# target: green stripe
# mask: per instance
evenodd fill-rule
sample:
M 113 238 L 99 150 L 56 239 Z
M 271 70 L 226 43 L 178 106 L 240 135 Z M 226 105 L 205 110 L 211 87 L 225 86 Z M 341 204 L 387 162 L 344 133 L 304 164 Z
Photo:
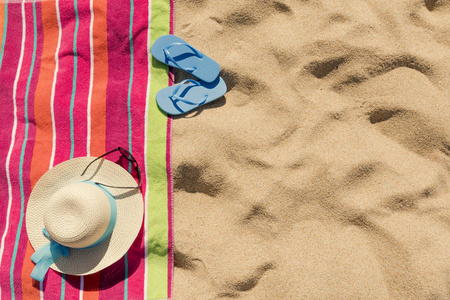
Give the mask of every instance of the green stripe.
M 74 5 L 76 20 L 74 36 L 73 44 L 74 60 L 74 70 L 73 75 L 72 90 L 70 106 L 70 126 L 71 146 L 70 159 L 72 159 L 74 154 L 74 118 L 73 114 L 74 108 L 74 103 L 76 91 L 77 73 L 77 39 L 79 24 L 79 18 L 77 6 L 77 0 L 74 0 Z
M 26 144 L 28 140 L 29 125 L 28 110 L 28 102 L 29 90 L 33 73 L 35 63 L 37 43 L 37 32 L 36 11 L 35 2 L 33 2 L 33 20 L 34 32 L 33 47 L 32 60 L 26 86 L 26 91 L 24 99 L 24 110 L 25 132 L 21 150 L 19 169 L 19 181 L 21 198 L 21 202 L 20 217 L 17 229 L 14 248 L 12 258 L 10 272 L 10 283 L 12 299 L 16 298 L 15 297 L 14 286 L 14 268 L 23 224 L 24 213 L 25 197 L 24 191 L 23 172 L 24 159 L 25 155 L 26 148 Z
M 148 265 L 147 290 L 148 298 L 160 299 L 167 298 L 168 258 L 168 209 L 167 211 L 168 192 L 166 166 L 166 135 L 167 117 L 158 108 L 155 100 L 155 96 L 158 90 L 167 87 L 168 83 L 168 67 L 152 58 L 150 90 L 148 113 L 148 122 L 147 126 L 148 130 L 147 144 L 148 192 L 147 197 L 148 207 L 147 211 L 148 221 L 147 225 L 148 229 L 148 257 L 146 261 Z M 159 37 L 169 33 L 170 29 L 170 1 L 166 0 L 153 0 L 151 10 L 151 45 Z
M 5 5 L 4 14 L 5 14 L 4 18 L 3 31 L 4 29 L 3 34 L 1 46 L 0 55 L 0 69 L 1 69 L 4 52 L 4 49 L 6 37 L 7 28 L 8 16 L 8 0 L 6 0 Z

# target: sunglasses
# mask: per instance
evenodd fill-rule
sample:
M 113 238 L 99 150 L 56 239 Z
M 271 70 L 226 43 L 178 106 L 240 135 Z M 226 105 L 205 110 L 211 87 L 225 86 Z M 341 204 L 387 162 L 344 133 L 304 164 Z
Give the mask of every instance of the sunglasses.
M 141 172 L 136 159 L 135 159 L 129 151 L 122 147 L 117 148 L 107 152 L 104 154 L 98 157 L 88 164 L 82 173 L 81 176 L 83 176 L 89 167 L 96 161 L 102 158 L 107 155 L 117 151 L 130 162 L 135 164 L 136 173 L 137 173 L 138 182 L 138 186 L 130 187 L 120 187 L 108 185 L 101 183 L 97 183 L 107 187 L 122 188 L 129 188 L 127 189 L 140 188 L 141 186 Z

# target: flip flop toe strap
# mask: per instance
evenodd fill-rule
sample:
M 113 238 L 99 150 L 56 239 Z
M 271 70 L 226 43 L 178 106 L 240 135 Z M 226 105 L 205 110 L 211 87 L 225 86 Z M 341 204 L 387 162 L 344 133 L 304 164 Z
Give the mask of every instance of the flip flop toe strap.
M 190 101 L 183 97 L 178 94 L 183 84 L 187 82 L 194 84 L 185 88 L 182 92 L 184 92 L 193 87 L 202 85 L 198 82 L 190 79 L 187 79 L 182 81 L 178 84 L 174 90 L 173 94 L 169 97 L 172 102 L 174 106 L 180 113 L 184 113 L 186 111 L 184 111 L 179 107 L 177 103 L 180 102 L 190 105 L 196 106 L 197 107 L 202 105 L 207 101 L 208 97 L 206 94 L 200 102 L 194 102 Z
M 173 43 L 167 47 L 163 49 L 166 58 L 166 62 L 170 61 L 171 62 L 178 68 L 183 69 L 189 72 L 193 72 L 198 69 L 194 67 L 183 68 L 185 67 L 180 66 L 173 56 L 169 51 L 170 48 L 177 46 L 185 46 L 191 50 L 193 52 L 192 55 L 196 56 L 202 60 L 203 56 L 198 50 L 191 46 L 187 44 L 181 43 Z

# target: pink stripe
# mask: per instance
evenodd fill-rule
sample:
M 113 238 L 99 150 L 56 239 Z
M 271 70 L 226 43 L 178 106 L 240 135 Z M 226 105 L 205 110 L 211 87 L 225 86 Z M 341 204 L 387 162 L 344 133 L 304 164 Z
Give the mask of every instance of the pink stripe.
M 168 187 L 168 289 L 167 293 L 170 300 L 172 298 L 173 282 L 173 269 L 174 265 L 173 256 L 173 239 L 174 241 L 173 232 L 173 180 L 171 162 L 171 154 L 172 146 L 171 142 L 172 132 L 172 118 L 168 117 L 167 123 L 166 144 L 166 167 Z M 170 0 L 170 34 L 173 34 L 174 28 L 174 0 Z M 170 71 L 169 78 L 175 78 L 171 69 Z M 169 86 L 173 85 L 173 82 L 169 79 Z
M 129 24 L 130 6 L 120 1 L 108 1 L 107 6 L 107 32 L 108 54 L 108 81 L 106 93 L 106 129 L 105 144 L 106 152 L 120 146 L 128 148 L 128 128 L 127 97 L 130 69 Z M 99 284 L 100 288 L 99 299 L 111 299 L 122 298 L 124 294 L 124 278 L 125 270 L 124 257 L 116 263 L 100 272 Z M 108 159 L 116 161 L 118 157 L 117 153 L 115 156 L 111 155 Z
M 44 299 L 58 299 L 60 298 L 61 290 L 61 274 L 51 269 L 50 268 L 43 283 L 44 289 Z
M 77 38 L 77 52 L 78 56 L 77 63 L 77 76 L 74 112 L 74 134 L 75 138 L 74 157 L 85 156 L 87 155 L 87 109 L 89 92 L 90 78 L 90 48 L 89 43 L 90 7 L 89 0 L 78 0 L 78 6 L 79 26 Z
M 24 193 L 24 208 L 25 210 L 31 191 L 30 179 L 31 163 L 36 133 L 34 114 L 34 98 L 39 75 L 40 65 L 43 47 L 41 6 L 40 3 L 36 3 L 36 28 L 37 32 L 36 49 L 33 71 L 28 91 L 27 104 L 27 112 L 29 125 L 23 164 L 22 169 L 22 173 Z M 19 87 L 26 92 L 26 86 L 28 79 L 31 66 L 33 51 L 34 33 L 33 6 L 31 3 L 25 5 L 27 29 L 26 39 L 26 50 L 24 58 L 24 62 L 22 76 L 23 84 Z M 18 299 L 27 297 L 22 296 L 22 286 L 21 282 L 22 270 L 26 252 L 28 238 L 26 232 L 25 219 L 24 217 L 21 231 L 14 272 L 14 282 L 19 283 L 15 290 L 16 296 Z M 23 101 L 21 112 L 24 117 L 24 103 Z M 23 139 L 19 141 L 22 148 Z M 24 130 L 25 125 L 22 126 Z
M 59 7 L 62 31 L 61 36 L 61 46 L 58 54 L 59 62 L 59 67 L 56 80 L 54 104 L 55 124 L 56 137 L 55 146 L 55 155 L 54 166 L 70 158 L 70 150 L 71 146 L 70 133 L 70 105 L 72 89 L 72 82 L 74 69 L 73 42 L 75 27 L 75 15 L 73 2 L 59 1 Z M 49 293 L 54 294 L 46 289 L 44 297 Z
M 172 34 L 174 33 L 174 27 L 175 19 L 174 15 L 175 5 L 174 0 L 170 0 L 170 26 L 169 33 Z
M 3 61 L 0 71 L 0 81 L 2 85 L 0 92 L 1 98 L 6 100 L 2 102 L 2 114 L 0 114 L 0 120 L 3 130 L 0 130 L 0 136 L 2 143 L 0 143 L 1 170 L 0 181 L 0 199 L 3 199 L 0 203 L 0 216 L 3 216 L 0 225 L 0 238 L 2 237 L 5 229 L 8 198 L 8 183 L 6 179 L 6 172 L 5 168 L 7 155 L 9 150 L 14 117 L 13 112 L 13 85 L 18 64 L 21 44 L 22 28 L 21 8 L 19 4 L 12 6 L 8 6 L 8 22 Z M 13 236 L 14 225 L 13 218 L 11 218 L 5 242 L 5 252 L 3 253 L 2 262 L 0 266 L 0 283 L 2 287 L 1 293 L 2 299 L 7 299 L 11 298 L 11 292 L 9 289 L 9 273 L 11 260 L 11 256 L 6 254 L 7 251 L 11 252 L 11 243 L 14 243 Z M 12 216 L 17 215 L 17 211 L 11 211 Z M 11 174 L 13 180 L 15 178 L 16 174 Z M 14 208 L 16 202 L 14 201 L 11 208 Z M 13 199 L 16 200 L 16 195 Z
M 35 73 L 30 84 L 27 107 L 27 114 L 31 123 L 28 130 L 28 134 L 25 147 L 22 170 L 22 181 L 23 185 L 24 199 L 21 198 L 20 186 L 21 182 L 20 173 L 22 148 L 25 138 L 26 128 L 24 116 L 25 116 L 25 105 L 26 89 L 31 66 L 33 51 L 33 41 L 34 37 L 33 28 L 33 16 L 32 5 L 28 4 L 25 8 L 26 34 L 24 48 L 25 49 L 16 92 L 17 120 L 18 120 L 14 147 L 11 157 L 10 168 L 10 175 L 13 186 L 12 203 L 8 235 L 5 241 L 5 245 L 4 258 L 2 262 L 2 269 L 4 273 L 1 277 L 5 279 L 5 283 L 9 281 L 9 272 L 14 251 L 16 235 L 18 228 L 20 231 L 20 238 L 18 242 L 13 277 L 15 295 L 20 299 L 22 294 L 21 287 L 21 269 L 26 248 L 27 238 L 24 218 L 21 228 L 18 227 L 21 215 L 21 201 L 24 200 L 23 213 L 24 213 L 26 201 L 30 193 L 29 177 L 33 143 L 35 132 L 33 125 L 33 98 L 37 77 Z M 19 59 L 22 32 L 19 34 L 10 36 L 15 40 L 6 42 L 18 44 L 18 51 L 14 53 Z M 19 21 L 16 26 L 22 28 L 21 6 L 17 5 L 18 10 L 14 19 Z M 7 70 L 15 73 L 11 76 L 14 80 L 16 76 L 17 65 L 11 65 L 11 69 Z M 33 71 L 38 72 L 39 63 Z M 37 54 L 38 60 L 41 52 L 38 50 Z M 11 94 L 11 100 L 6 101 L 12 103 L 13 94 Z M 8 64 L 3 65 L 5 71 Z M 10 113 L 14 112 L 11 108 Z M 14 122 L 10 122 L 6 124 L 11 124 Z
M 134 75 L 131 93 L 132 125 L 132 153 L 138 161 L 142 174 L 146 173 L 144 161 L 145 155 L 145 124 L 146 120 L 145 109 L 147 100 L 146 95 L 148 76 L 147 35 L 148 23 L 148 7 L 149 3 L 146 1 L 134 1 L 133 39 L 134 59 Z M 129 279 L 128 282 L 128 295 L 129 299 L 141 299 L 145 298 L 144 292 L 145 276 L 145 264 L 144 227 L 142 226 L 140 234 L 133 245 L 128 252 Z M 143 185 L 141 190 L 145 192 L 145 185 Z
M 106 113 L 106 151 L 121 146 L 128 148 L 128 127 L 127 98 L 130 70 L 130 50 L 128 36 L 129 38 L 129 24 L 130 6 L 120 1 L 108 1 L 107 8 L 107 31 L 108 53 L 108 74 Z
M 26 23 L 25 50 L 16 89 L 17 125 L 13 151 L 11 157 L 9 170 L 13 188 L 12 191 L 12 200 L 13 200 L 9 224 L 8 235 L 5 241 L 6 242 L 3 261 L 9 263 L 4 267 L 9 271 L 12 262 L 12 258 L 14 251 L 15 241 L 21 214 L 21 200 L 20 185 L 19 170 L 22 146 L 25 135 L 24 112 L 24 102 L 26 86 L 31 64 L 32 52 L 28 50 L 33 48 L 33 36 L 32 29 L 33 23 L 31 14 L 31 26 L 30 26 L 28 10 L 25 14 Z M 19 254 L 16 258 L 14 273 L 14 282 L 19 282 L 21 268 L 18 273 L 16 267 L 19 258 Z M 17 37 L 17 43 L 20 45 L 22 38 L 22 33 Z M 22 15 L 18 16 L 19 23 L 22 28 Z M 20 285 L 15 286 L 15 295 L 20 289 Z M 23 231 L 21 227 L 20 231 L 21 235 L 20 243 L 23 239 Z M 15 68 L 13 78 L 15 78 L 17 68 Z M 20 56 L 20 50 L 15 55 Z M 9 272 L 8 272 L 7 278 L 10 279 Z
M 173 238 L 174 240 L 173 233 L 173 181 L 171 163 L 171 149 L 172 123 L 172 119 L 170 116 L 167 121 L 166 146 L 167 144 L 166 157 L 166 167 L 168 187 L 168 291 L 167 291 L 169 300 L 172 298 L 173 280 Z M 170 75 L 173 76 L 173 74 Z
M 65 295 L 65 299 L 78 299 L 79 295 L 80 280 L 80 276 L 70 275 L 66 275 L 65 278 L 66 282 L 65 283 L 65 289 L 64 293 Z M 50 299 L 59 299 L 60 297 L 60 293 L 54 298 L 47 298 Z M 61 280 L 56 280 L 57 283 L 61 282 Z M 61 274 L 58 275 L 61 276 Z

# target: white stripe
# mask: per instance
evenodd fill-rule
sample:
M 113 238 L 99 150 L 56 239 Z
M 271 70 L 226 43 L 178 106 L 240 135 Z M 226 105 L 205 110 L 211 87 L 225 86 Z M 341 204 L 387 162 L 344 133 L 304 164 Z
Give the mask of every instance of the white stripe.
M 13 96 L 14 118 L 12 131 L 11 136 L 11 141 L 6 160 L 6 176 L 8 184 L 8 202 L 6 220 L 5 229 L 1 239 L 0 248 L 0 265 L 1 265 L 4 249 L 6 235 L 7 237 L 12 201 L 12 188 L 10 172 L 10 162 L 12 153 L 14 146 L 17 127 L 17 88 L 23 61 L 25 45 L 26 28 L 25 15 L 25 10 L 24 3 L 22 3 L 22 35 L 20 56 L 18 66 L 15 77 L 13 88 Z M 1 286 L 0 288 L 0 299 L 1 297 Z
M 80 276 L 80 284 L 79 299 L 82 300 L 83 300 L 83 296 L 84 284 L 84 276 L 82 276 L 84 275 Z
M 40 293 L 40 299 L 44 299 L 44 294 L 43 289 L 44 291 L 43 285 L 43 281 L 41 281 L 39 285 Z
M 55 67 L 52 85 L 51 98 L 51 105 L 50 103 L 52 122 L 52 130 L 53 134 L 52 141 L 52 150 L 49 169 L 53 168 L 55 155 L 56 139 L 56 127 L 55 120 L 54 103 L 55 93 L 57 78 L 57 74 L 59 70 L 59 56 L 58 56 L 61 44 L 61 40 L 62 32 L 60 16 L 59 5 L 59 0 L 56 0 L 55 3 L 56 9 L 56 13 L 58 24 L 58 41 L 57 48 L 55 54 Z
M 94 13 L 93 8 L 93 0 L 90 0 L 90 15 L 91 15 L 89 35 L 90 47 L 90 76 L 89 91 L 87 107 L 87 156 L 90 156 L 91 132 L 91 107 L 92 99 L 93 83 L 94 69 L 94 65 L 93 30 Z
M 148 123 L 148 114 L 150 98 L 151 67 L 151 61 L 152 57 L 150 52 L 151 40 L 151 0 L 149 0 L 148 9 L 148 26 L 147 45 L 148 67 L 148 76 L 146 94 L 145 119 L 145 131 L 144 148 L 145 170 L 146 186 L 144 204 L 145 208 L 144 213 L 144 248 L 145 250 L 144 257 L 148 258 L 148 203 L 149 187 L 148 180 L 149 176 L 148 171 L 147 151 Z M 148 297 L 147 296 L 148 280 L 148 263 L 146 258 L 144 266 L 144 298 Z

